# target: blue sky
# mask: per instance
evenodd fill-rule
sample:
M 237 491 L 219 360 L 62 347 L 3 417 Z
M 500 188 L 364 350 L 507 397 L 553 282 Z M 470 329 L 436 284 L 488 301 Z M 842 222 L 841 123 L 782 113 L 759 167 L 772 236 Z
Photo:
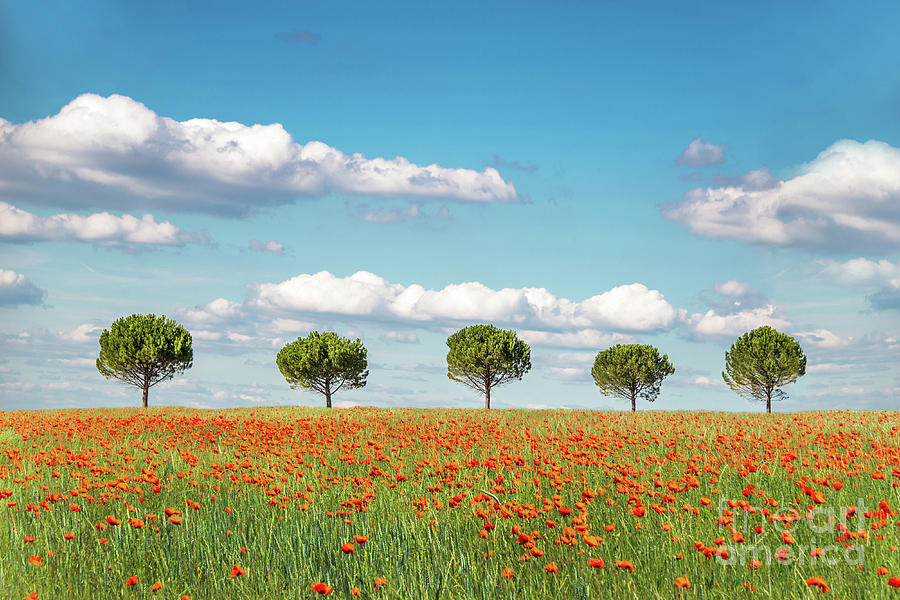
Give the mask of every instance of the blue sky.
M 721 379 L 725 352 L 739 334 L 766 323 L 797 337 L 809 358 L 809 370 L 774 409 L 897 408 L 900 389 L 900 39 L 892 28 L 900 17 L 896 2 L 868 3 L 864 12 L 836 2 L 758 3 L 593 3 L 553 9 L 545 3 L 229 3 L 0 3 L 0 406 L 11 409 L 138 405 L 140 391 L 100 377 L 93 365 L 100 331 L 122 315 L 153 312 L 174 317 L 194 335 L 195 359 L 191 371 L 151 391 L 150 404 L 210 407 L 324 403 L 313 393 L 290 390 L 273 363 L 279 347 L 314 328 L 362 338 L 369 351 L 369 385 L 334 397 L 336 405 L 479 407 L 478 395 L 446 378 L 446 335 L 480 321 L 514 329 L 532 345 L 533 371 L 491 395 L 494 408 L 627 408 L 626 402 L 602 396 L 588 375 L 595 353 L 615 343 L 652 343 L 677 367 L 655 404 L 638 408 L 760 410 L 726 388 Z

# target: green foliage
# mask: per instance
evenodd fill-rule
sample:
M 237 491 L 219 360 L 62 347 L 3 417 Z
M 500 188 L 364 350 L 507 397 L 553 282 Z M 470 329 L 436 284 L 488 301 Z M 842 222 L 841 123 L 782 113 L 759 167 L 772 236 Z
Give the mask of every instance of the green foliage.
M 798 342 L 792 337 L 766 325 L 746 333 L 735 341 L 726 355 L 726 371 L 722 373 L 724 381 L 734 391 L 748 400 L 766 401 L 767 411 L 771 412 L 771 399 L 781 400 L 787 397 L 780 387 L 794 382 L 805 373 L 807 360 Z
M 621 397 L 632 401 L 632 411 L 636 410 L 636 398 L 639 397 L 650 402 L 654 401 L 658 396 L 663 379 L 675 372 L 674 366 L 669 363 L 667 355 L 660 356 L 658 349 L 651 345 L 641 345 L 635 344 L 623 345 L 619 344 L 598 353 L 591 371 L 594 381 L 604 395 Z
M 446 342 L 449 349 L 447 356 L 448 378 L 460 382 L 485 395 L 486 408 L 490 408 L 490 390 L 494 387 L 516 380 L 520 380 L 531 368 L 530 349 L 526 343 L 518 339 L 515 331 L 498 329 L 492 325 L 478 324 L 461 329 L 449 337 Z
M 276 363 L 280 371 L 292 389 L 303 388 L 317 391 L 326 396 L 326 407 L 331 407 L 331 395 L 344 387 L 348 389 L 360 388 L 366 385 L 367 369 L 367 351 L 358 338 L 354 341 L 331 332 L 320 333 L 313 331 L 306 337 L 287 344 L 277 354 Z
M 146 407 L 149 388 L 191 368 L 193 356 L 191 335 L 184 327 L 163 316 L 133 314 L 115 321 L 109 330 L 104 329 L 99 340 L 100 352 L 95 364 L 98 370 L 107 379 L 113 378 L 141 388 L 143 392 L 143 406 Z

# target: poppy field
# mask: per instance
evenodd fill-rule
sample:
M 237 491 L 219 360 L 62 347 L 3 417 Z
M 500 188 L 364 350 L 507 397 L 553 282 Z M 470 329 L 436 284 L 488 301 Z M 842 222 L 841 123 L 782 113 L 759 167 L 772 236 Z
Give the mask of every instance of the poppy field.
M 155 408 L 0 412 L 0 589 L 4 598 L 86 598 L 463 598 L 900 598 L 900 412 L 833 411 L 773 415 L 701 412 L 506 411 L 270 408 L 211 411 Z

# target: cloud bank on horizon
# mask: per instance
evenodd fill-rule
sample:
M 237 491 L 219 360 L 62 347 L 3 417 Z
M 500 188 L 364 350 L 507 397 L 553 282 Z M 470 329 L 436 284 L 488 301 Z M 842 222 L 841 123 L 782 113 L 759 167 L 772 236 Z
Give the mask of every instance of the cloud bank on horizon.
M 301 274 L 281 282 L 247 284 L 247 298 L 242 302 L 218 298 L 201 305 L 179 308 L 175 314 L 186 323 L 200 327 L 201 339 L 246 342 L 262 331 L 270 346 L 283 342 L 282 333 L 310 332 L 322 320 L 390 328 L 387 339 L 399 340 L 401 333 L 392 330 L 397 327 L 448 332 L 472 322 L 489 322 L 517 329 L 524 340 L 536 346 L 571 348 L 597 348 L 633 341 L 636 334 L 665 332 L 679 327 L 695 339 L 725 338 L 765 324 L 781 328 L 791 327 L 791 323 L 777 306 L 760 300 L 759 293 L 746 283 L 734 280 L 716 284 L 733 298 L 753 298 L 753 303 L 718 306 L 703 313 L 688 314 L 688 310 L 672 306 L 659 291 L 638 283 L 617 286 L 581 301 L 556 296 L 544 288 L 508 288 L 494 290 L 478 282 L 449 284 L 440 289 L 427 289 L 419 284 L 405 285 L 391 282 L 373 273 L 362 271 L 339 278 L 326 270 L 313 274 Z M 225 334 L 216 333 L 224 326 Z

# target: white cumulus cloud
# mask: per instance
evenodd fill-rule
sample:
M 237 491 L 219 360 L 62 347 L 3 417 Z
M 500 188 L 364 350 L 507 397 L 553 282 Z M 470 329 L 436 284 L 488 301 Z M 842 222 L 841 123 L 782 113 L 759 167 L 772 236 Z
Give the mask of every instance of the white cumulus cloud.
M 151 214 L 146 214 L 139 218 L 128 214 L 117 216 L 105 212 L 92 214 L 86 216 L 66 213 L 42 217 L 0 201 L 0 239 L 23 242 L 40 241 L 74 241 L 106 246 L 126 246 L 157 245 L 182 246 L 188 243 L 208 243 L 208 236 L 204 233 L 183 232 L 169 221 L 157 222 Z
M 701 337 L 732 336 L 737 336 L 756 328 L 767 325 L 779 330 L 783 330 L 791 325 L 785 317 L 779 315 L 777 307 L 771 304 L 764 307 L 744 310 L 729 314 L 721 314 L 712 309 L 703 314 L 692 314 L 687 319 L 688 325 L 694 334 Z
M 700 166 L 723 163 L 725 151 L 722 146 L 702 141 L 699 136 L 691 141 L 687 147 L 676 160 L 676 164 L 684 166 Z
M 40 305 L 46 293 L 46 291 L 37 287 L 22 274 L 12 270 L 0 269 L 0 306 L 11 307 L 22 305 Z
M 280 123 L 251 125 L 200 118 L 178 121 L 159 115 L 145 105 L 127 96 L 83 94 L 49 117 L 18 124 L 0 119 L 0 185 L 8 196 L 52 206 L 136 208 L 141 207 L 236 216 L 252 213 L 260 207 L 292 202 L 299 196 L 323 196 L 332 192 L 385 197 L 441 198 L 464 202 L 517 201 L 516 189 L 491 166 L 478 170 L 415 164 L 401 156 L 391 159 L 348 154 L 319 141 L 298 144 Z
M 302 274 L 279 283 L 260 283 L 250 286 L 248 305 L 258 309 L 312 313 L 328 313 L 353 316 L 383 317 L 421 323 L 444 321 L 489 321 L 516 325 L 549 328 L 608 328 L 620 330 L 647 331 L 671 328 L 684 313 L 668 303 L 660 292 L 638 283 L 619 286 L 580 302 L 554 296 L 544 288 L 506 288 L 494 290 L 478 282 L 451 284 L 439 290 L 427 289 L 418 284 L 404 285 L 390 282 L 370 272 L 360 271 L 348 277 L 337 277 L 326 270 L 315 274 Z
M 900 263 L 895 263 L 884 259 L 876 261 L 861 257 L 842 262 L 829 260 L 821 262 L 825 267 L 825 272 L 834 277 L 837 282 L 844 285 L 878 284 L 896 278 L 900 278 Z
M 895 252 L 900 246 L 900 149 L 875 140 L 862 143 L 852 140 L 839 140 L 823 151 L 811 162 L 802 166 L 796 176 L 759 190 L 756 186 L 742 185 L 690 190 L 680 203 L 662 209 L 666 217 L 688 225 L 693 233 L 709 238 L 730 238 L 771 246 L 786 246 L 832 251 Z

